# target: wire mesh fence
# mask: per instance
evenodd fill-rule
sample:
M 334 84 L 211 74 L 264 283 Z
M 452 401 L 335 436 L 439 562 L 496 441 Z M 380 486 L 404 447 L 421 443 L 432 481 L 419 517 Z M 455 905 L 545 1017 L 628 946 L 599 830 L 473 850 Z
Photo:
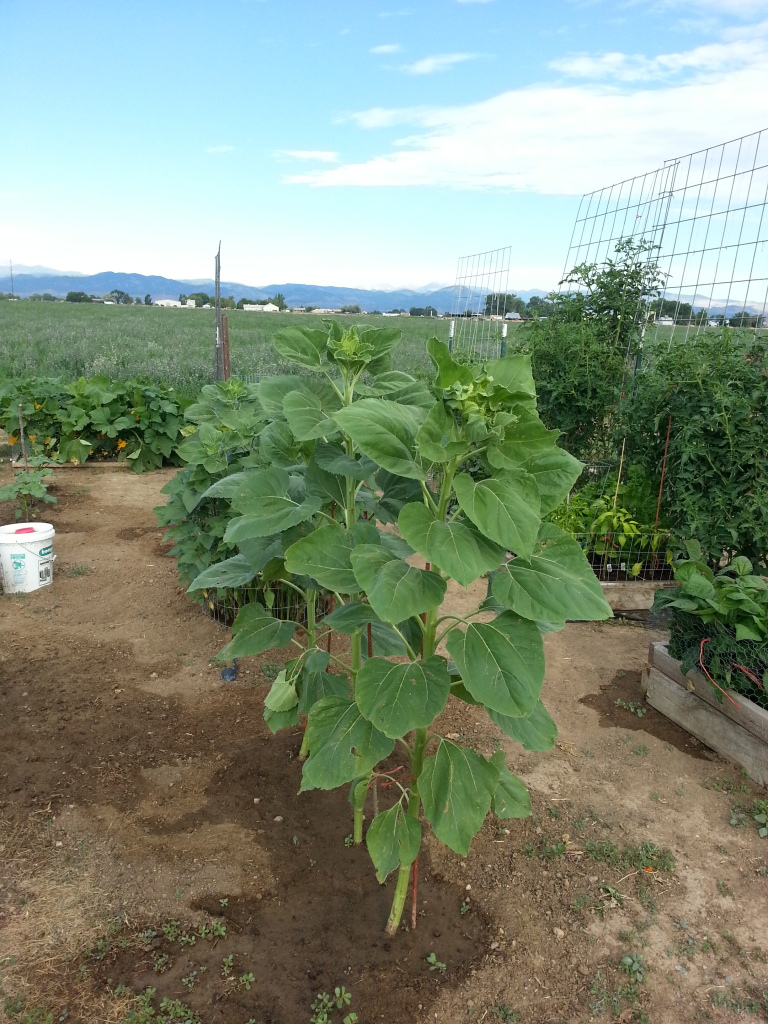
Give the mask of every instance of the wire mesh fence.
M 673 607 L 670 624 L 669 654 L 680 661 L 684 672 L 695 668 L 709 680 L 721 700 L 730 699 L 722 691 L 730 689 L 768 711 L 768 641 L 736 640 L 736 627 L 721 621 L 705 622 L 698 616 Z
M 588 532 L 571 534 L 583 550 L 597 578 L 603 582 L 642 582 L 653 581 L 660 582 L 672 580 L 674 575 L 671 563 L 671 547 L 673 540 L 669 534 L 659 532 L 652 535 L 630 535 L 619 533 L 604 532 L 598 533 Z
M 666 161 L 662 167 L 588 193 L 581 200 L 566 260 L 565 272 L 580 264 L 601 264 L 610 259 L 621 239 L 631 239 L 649 246 L 639 259 L 658 266 L 665 279 L 659 294 L 643 296 L 634 314 L 646 337 L 658 339 L 725 326 L 767 333 L 768 291 L 768 129 Z
M 512 247 L 498 249 L 461 257 L 458 262 L 452 314 L 452 325 L 449 345 L 451 350 L 471 359 L 496 358 L 503 354 L 511 310 L 510 306 L 509 281 Z

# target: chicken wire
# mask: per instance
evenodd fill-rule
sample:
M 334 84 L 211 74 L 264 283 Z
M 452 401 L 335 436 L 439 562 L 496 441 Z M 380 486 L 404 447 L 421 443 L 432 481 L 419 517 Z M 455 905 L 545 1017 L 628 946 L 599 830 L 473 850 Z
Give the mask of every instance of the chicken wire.
M 726 699 L 722 691 L 729 688 L 768 711 L 768 641 L 736 640 L 736 627 L 720 621 L 704 622 L 699 616 L 673 608 L 670 624 L 669 654 L 680 661 L 684 672 L 695 668 L 708 679 L 722 700 Z

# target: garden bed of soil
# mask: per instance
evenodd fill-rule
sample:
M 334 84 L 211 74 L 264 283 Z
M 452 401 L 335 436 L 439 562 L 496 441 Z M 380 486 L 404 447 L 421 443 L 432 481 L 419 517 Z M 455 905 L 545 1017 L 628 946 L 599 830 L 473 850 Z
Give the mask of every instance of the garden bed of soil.
M 523 1023 L 651 1020 L 655 1024 L 737 1020 L 746 1007 L 765 1014 L 768 971 L 763 909 L 768 891 L 768 844 L 753 827 L 731 828 L 731 808 L 762 794 L 734 768 L 644 703 L 639 683 L 650 641 L 666 634 L 622 622 L 575 624 L 545 638 L 548 665 L 543 698 L 560 728 L 559 744 L 547 753 L 524 752 L 469 706 L 451 701 L 441 724 L 454 740 L 489 754 L 499 742 L 531 792 L 534 815 L 522 821 L 487 820 L 465 859 L 428 838 L 421 858 L 416 928 L 387 941 L 383 933 L 394 881 L 379 887 L 366 852 L 347 846 L 352 816 L 345 792 L 299 794 L 298 730 L 271 736 L 262 719 L 264 693 L 287 652 L 242 659 L 238 681 L 226 684 L 211 661 L 229 632 L 204 616 L 183 592 L 151 511 L 171 470 L 137 476 L 95 467 L 53 477 L 58 503 L 42 513 L 56 527 L 54 583 L 35 593 L 0 599 L 0 1018 L 115 1024 L 125 1019 L 132 993 L 154 987 L 158 997 L 183 1000 L 205 1023 L 308 1024 L 315 994 L 345 986 L 361 1024 L 446 1024 L 519 1019 Z M 619 962 L 628 955 L 642 956 L 648 973 L 639 983 Z M 448 594 L 454 607 L 483 598 L 483 585 Z M 429 970 L 431 953 L 446 969 Z

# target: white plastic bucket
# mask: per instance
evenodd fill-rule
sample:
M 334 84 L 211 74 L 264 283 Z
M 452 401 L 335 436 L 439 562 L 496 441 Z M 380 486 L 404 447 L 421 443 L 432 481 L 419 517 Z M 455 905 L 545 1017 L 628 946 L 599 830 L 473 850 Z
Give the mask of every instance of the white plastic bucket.
M 0 576 L 5 594 L 30 592 L 52 583 L 53 556 L 53 539 L 56 532 L 50 523 L 20 523 L 10 525 L 0 526 Z

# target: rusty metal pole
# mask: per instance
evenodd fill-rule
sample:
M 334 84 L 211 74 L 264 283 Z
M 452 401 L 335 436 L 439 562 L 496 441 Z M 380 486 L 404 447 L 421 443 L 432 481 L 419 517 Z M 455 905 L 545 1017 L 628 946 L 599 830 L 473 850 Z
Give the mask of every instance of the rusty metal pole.
M 229 340 L 227 315 L 222 313 L 220 317 L 221 323 L 222 362 L 223 374 L 223 380 L 229 380 L 231 375 L 230 364 Z

